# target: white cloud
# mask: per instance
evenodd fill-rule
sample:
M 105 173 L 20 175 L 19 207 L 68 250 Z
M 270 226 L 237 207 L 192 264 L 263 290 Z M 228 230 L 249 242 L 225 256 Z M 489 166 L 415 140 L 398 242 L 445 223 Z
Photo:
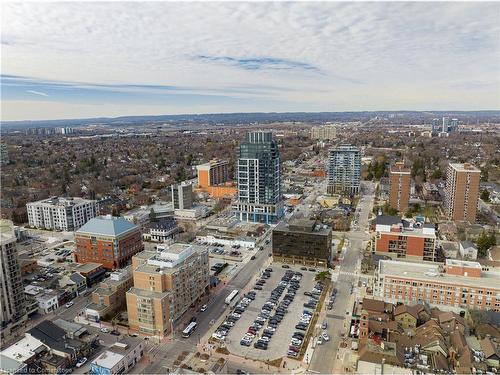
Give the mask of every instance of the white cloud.
M 46 97 L 50 96 L 48 94 L 43 92 L 32 90 L 27 90 L 26 92 L 37 95 Z
M 256 85 L 279 87 L 270 94 L 275 100 L 289 101 L 289 110 L 302 110 L 306 108 L 356 110 L 371 108 L 384 109 L 414 109 L 418 106 L 437 109 L 445 102 L 456 109 L 470 107 L 470 92 L 481 109 L 497 109 L 500 102 L 500 4 L 456 2 L 437 3 L 363 2 L 253 2 L 229 2 L 41 3 L 7 3 L 2 4 L 2 71 L 7 74 L 53 80 L 107 84 L 169 85 L 214 90 L 237 86 Z M 280 63 L 249 69 L 241 60 L 276 59 Z M 445 91 L 452 96 L 443 99 Z M 190 112 L 201 112 L 200 106 Z M 213 59 L 199 59 L 207 55 Z M 418 96 L 424 100 L 413 101 Z

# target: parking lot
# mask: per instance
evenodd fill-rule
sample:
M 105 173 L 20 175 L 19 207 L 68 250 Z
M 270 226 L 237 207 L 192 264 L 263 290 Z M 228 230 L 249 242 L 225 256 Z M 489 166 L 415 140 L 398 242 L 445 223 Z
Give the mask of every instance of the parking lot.
M 304 310 L 314 311 L 313 309 L 304 307 L 304 303 L 308 303 L 310 298 L 303 293 L 311 291 L 316 283 L 314 279 L 316 272 L 301 270 L 297 267 L 286 269 L 281 268 L 281 265 L 273 264 L 272 269 L 261 290 L 255 290 L 255 299 L 250 302 L 234 325 L 227 333 L 225 340 L 226 346 L 231 353 L 244 357 L 261 360 L 270 360 L 286 356 L 294 332 L 298 331 L 295 327 L 303 315 Z M 254 338 L 247 341 L 247 346 L 241 343 L 244 337 L 249 338 L 248 332 L 258 319 L 261 319 L 262 328 L 256 330 Z M 270 305 L 269 301 L 273 290 L 278 286 L 282 282 L 282 291 L 274 292 L 278 297 L 275 307 Z M 276 325 L 271 323 L 278 313 L 279 306 L 287 311 Z M 293 294 L 294 289 L 296 288 L 295 295 L 288 305 L 283 307 L 283 301 Z M 263 319 L 258 317 L 264 312 L 266 303 L 269 308 L 267 313 L 268 317 Z M 302 273 L 291 280 L 292 275 L 290 271 Z M 281 280 L 289 270 L 288 281 Z M 261 338 L 266 332 L 271 332 L 266 338 Z M 272 324 L 276 327 L 273 333 Z M 296 287 L 291 288 L 292 283 Z M 240 293 L 240 298 L 244 296 Z M 256 343 L 260 347 L 255 347 Z

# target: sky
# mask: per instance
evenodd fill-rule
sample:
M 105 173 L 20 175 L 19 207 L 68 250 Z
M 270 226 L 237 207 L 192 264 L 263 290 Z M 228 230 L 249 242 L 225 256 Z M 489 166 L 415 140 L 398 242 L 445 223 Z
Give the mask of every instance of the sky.
M 1 121 L 196 113 L 406 110 L 500 110 L 500 2 L 494 2 L 250 2 L 2 2 L 1 31 Z

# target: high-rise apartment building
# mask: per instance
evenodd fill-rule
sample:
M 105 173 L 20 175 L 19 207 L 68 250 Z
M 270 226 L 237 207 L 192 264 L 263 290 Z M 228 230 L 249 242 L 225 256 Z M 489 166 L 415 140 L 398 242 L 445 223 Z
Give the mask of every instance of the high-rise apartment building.
M 278 145 L 271 132 L 259 131 L 254 132 L 249 132 L 241 143 L 239 149 L 239 156 L 237 169 L 238 189 L 238 199 L 233 209 L 242 221 L 246 221 L 266 223 L 276 223 L 283 215 L 283 203 L 281 195 L 281 183 L 280 160 Z
M 455 118 L 452 118 L 449 127 L 449 132 L 453 132 L 458 131 L 459 120 Z
M 7 147 L 7 145 L 3 143 L 0 143 L 0 164 L 4 165 L 9 163 L 9 157 Z
M 449 221 L 450 220 L 475 222 L 479 192 L 480 178 L 480 170 L 471 164 L 450 163 L 448 167 L 445 191 L 445 210 Z
M 326 125 L 324 126 L 316 126 L 311 129 L 311 139 L 323 141 L 331 141 L 336 139 L 336 127 L 333 125 Z
M 447 134 L 458 130 L 458 128 L 459 120 L 455 118 L 451 119 L 447 117 L 443 117 L 440 119 L 435 117 L 432 121 L 432 131 L 436 133 L 440 133 L 444 134 L 445 133 Z
M 198 186 L 203 188 L 206 187 L 221 185 L 229 181 L 229 162 L 225 160 L 214 159 L 209 161 L 208 163 L 202 164 L 197 166 L 198 178 Z
M 141 231 L 136 225 L 120 217 L 108 216 L 97 217 L 91 220 L 79 229 L 75 234 L 76 249 L 75 256 L 76 263 L 100 263 L 104 268 L 113 270 L 127 266 L 134 255 L 144 249 Z
M 21 324 L 26 320 L 26 312 L 24 288 L 21 277 L 21 271 L 18 259 L 18 253 L 16 243 L 16 238 L 12 222 L 8 220 L 0 220 L 1 249 L 0 260 L 0 310 L 1 336 L 3 340 L 12 329 Z
M 351 145 L 341 145 L 329 150 L 328 173 L 328 193 L 331 194 L 339 194 L 355 195 L 359 193 L 360 185 L 361 157 L 360 149 Z
M 438 133 L 441 131 L 442 127 L 441 120 L 438 118 L 434 118 L 432 121 L 432 131 Z
M 171 186 L 171 190 L 172 200 L 174 207 L 174 209 L 191 209 L 193 206 L 193 195 L 192 184 L 183 182 L 179 184 Z
M 374 252 L 379 255 L 383 255 L 398 259 L 405 259 L 419 261 L 436 261 L 436 241 L 435 226 L 432 224 L 411 223 L 396 216 L 391 216 L 381 215 L 376 218 L 375 238 L 373 242 Z
M 33 227 L 45 229 L 71 231 L 77 230 L 91 219 L 97 216 L 98 212 L 98 207 L 96 201 L 79 198 L 53 197 L 39 201 L 26 204 L 29 225 Z
M 405 212 L 408 208 L 410 192 L 411 178 L 411 172 L 410 168 L 405 166 L 403 162 L 398 162 L 391 166 L 389 182 L 390 186 L 389 191 L 389 205 L 393 208 L 400 212 Z
M 166 247 L 158 247 L 158 251 L 144 251 L 133 257 L 133 273 L 134 285 L 126 294 L 129 328 L 145 334 L 162 336 L 170 332 L 172 327 L 194 303 L 200 302 L 203 295 L 208 292 L 210 275 L 209 268 L 209 257 L 207 248 L 191 244 L 176 243 Z

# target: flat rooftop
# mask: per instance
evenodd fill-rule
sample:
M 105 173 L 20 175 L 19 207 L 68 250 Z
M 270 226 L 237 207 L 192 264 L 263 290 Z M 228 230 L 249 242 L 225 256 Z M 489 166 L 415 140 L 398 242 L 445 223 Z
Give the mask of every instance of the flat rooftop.
M 332 230 L 331 227 L 321 224 L 311 220 L 305 219 L 295 219 L 297 220 L 292 220 L 288 223 L 282 221 L 275 227 L 274 231 L 281 232 L 285 232 L 311 234 L 325 236 L 330 234 Z
M 458 171 L 469 172 L 480 172 L 480 170 L 478 168 L 471 164 L 465 163 L 450 163 L 450 166 L 454 169 Z
M 106 368 L 107 369 L 111 369 L 115 366 L 124 358 L 123 354 L 116 353 L 109 350 L 107 350 L 104 352 L 95 359 L 92 363 L 100 367 Z
M 74 272 L 78 272 L 87 273 L 92 271 L 98 268 L 103 266 L 99 263 L 88 262 L 88 263 L 81 264 L 74 269 Z
M 459 285 L 480 286 L 486 288 L 495 289 L 500 291 L 500 273 L 496 272 L 481 272 L 481 277 L 470 277 L 448 274 L 444 272 L 442 266 L 435 264 L 426 264 L 389 260 L 379 260 L 379 274 L 389 276 L 422 280 L 449 284 L 454 286 Z
M 49 198 L 29 203 L 30 204 L 42 204 L 51 206 L 68 207 L 69 207 L 81 204 L 95 202 L 95 201 L 82 198 L 78 197 L 68 197 L 70 198 L 53 196 Z
M 166 297 L 171 294 L 169 293 L 171 292 L 159 292 L 141 289 L 133 287 L 129 289 L 128 293 L 130 293 L 134 294 L 138 296 L 150 298 L 162 298 Z

